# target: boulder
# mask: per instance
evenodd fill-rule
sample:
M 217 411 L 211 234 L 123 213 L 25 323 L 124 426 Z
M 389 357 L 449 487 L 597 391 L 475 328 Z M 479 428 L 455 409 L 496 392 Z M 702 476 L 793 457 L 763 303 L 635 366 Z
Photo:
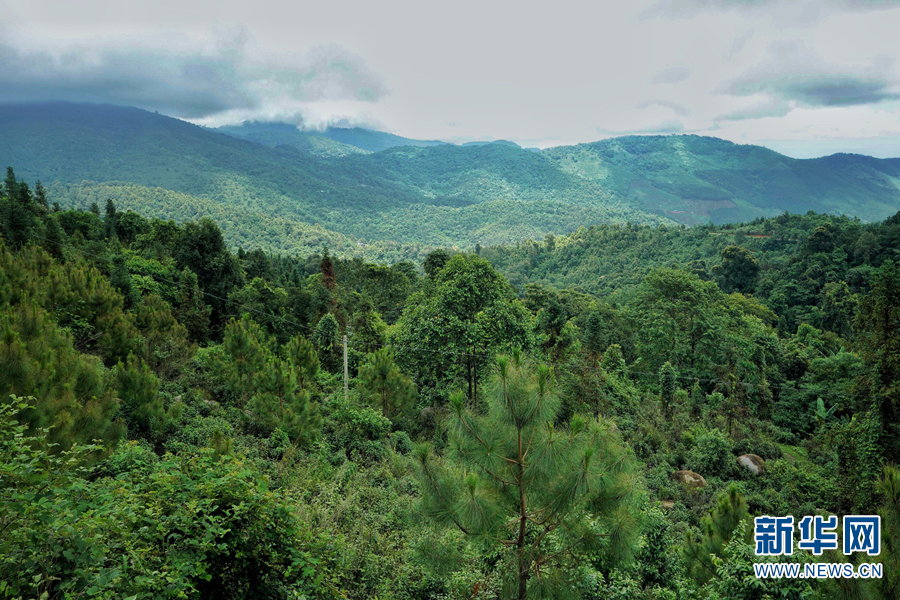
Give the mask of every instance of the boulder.
M 680 482 L 689 487 L 696 488 L 702 488 L 706 486 L 706 480 L 699 474 L 689 470 L 679 470 L 672 475 L 672 479 Z
M 754 454 L 745 454 L 738 457 L 737 460 L 740 465 L 749 470 L 755 475 L 761 475 L 765 468 L 765 460 Z

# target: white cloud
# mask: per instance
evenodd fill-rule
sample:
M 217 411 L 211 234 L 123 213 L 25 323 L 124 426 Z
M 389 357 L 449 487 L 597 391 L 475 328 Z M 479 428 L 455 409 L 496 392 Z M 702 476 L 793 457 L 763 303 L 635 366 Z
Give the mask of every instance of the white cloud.
M 585 3 L 569 0 L 533 9 L 473 0 L 438 5 L 397 0 L 375 3 L 352 0 L 312 3 L 163 0 L 153 3 L 59 3 L 48 0 L 6 0 L 8 33 L 0 64 L 17 66 L 20 82 L 0 68 L 0 93 L 43 95 L 133 103 L 212 124 L 244 119 L 275 118 L 315 127 L 338 123 L 378 125 L 399 134 L 422 139 L 508 139 L 543 146 L 592 141 L 615 132 L 711 132 L 735 141 L 807 140 L 809 144 L 890 139 L 896 128 L 896 32 L 900 26 L 900 2 L 867 2 L 860 0 L 640 0 L 635 3 Z M 229 31 L 240 22 L 248 35 L 210 35 L 210 30 Z
M 262 53 L 255 49 L 245 31 L 237 30 L 229 34 L 197 39 L 167 35 L 148 35 L 131 39 L 113 38 L 88 39 L 58 47 L 31 49 L 17 46 L 13 40 L 0 38 L 0 102 L 19 102 L 65 100 L 127 104 L 161 111 L 175 116 L 203 120 L 227 114 L 277 113 L 298 115 L 311 110 L 323 111 L 317 105 L 355 104 L 354 113 L 386 96 L 388 91 L 381 78 L 369 70 L 361 58 L 336 45 L 314 47 L 301 53 L 289 54 Z

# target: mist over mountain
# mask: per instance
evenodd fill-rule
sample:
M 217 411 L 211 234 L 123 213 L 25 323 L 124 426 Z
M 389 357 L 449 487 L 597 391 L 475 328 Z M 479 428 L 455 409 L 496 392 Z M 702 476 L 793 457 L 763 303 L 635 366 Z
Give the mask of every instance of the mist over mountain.
M 586 223 L 665 223 L 669 219 L 621 204 L 595 183 L 563 172 L 534 152 L 498 144 L 462 148 L 447 144 L 432 147 L 398 146 L 375 154 L 358 153 L 324 158 L 295 143 L 262 144 L 142 110 L 104 105 L 50 103 L 0 106 L 0 163 L 14 167 L 18 175 L 30 181 L 41 180 L 61 203 L 87 207 L 100 196 L 112 197 L 124 209 L 139 209 L 149 216 L 191 220 L 215 211 L 230 244 L 294 252 L 310 252 L 330 241 L 340 240 L 339 249 L 386 261 L 419 254 L 437 246 L 469 248 L 571 231 Z M 245 229 L 249 214 L 254 221 L 280 220 L 283 226 L 272 232 L 262 228 Z M 274 127 L 268 133 L 293 136 L 283 128 Z M 373 140 L 383 135 L 372 131 L 363 136 Z M 179 197 L 177 211 L 169 202 Z
M 280 145 L 291 145 L 309 153 L 321 156 L 341 156 L 349 154 L 379 151 L 399 146 L 411 146 L 426 147 L 446 144 L 439 141 L 415 140 L 384 132 L 357 127 L 352 128 L 330 127 L 321 131 L 313 130 L 301 130 L 295 125 L 284 123 L 246 122 L 240 125 L 218 127 L 217 131 L 272 147 Z
M 47 103 L 0 106 L 0 161 L 28 181 L 41 180 L 61 203 L 85 207 L 108 197 L 145 214 L 180 220 L 215 214 L 230 244 L 305 253 L 325 245 L 387 261 L 421 254 L 434 246 L 472 248 L 572 232 L 583 226 L 606 223 L 662 224 L 747 221 L 763 216 L 812 211 L 856 216 L 870 222 L 900 211 L 900 159 L 877 159 L 853 154 L 799 161 L 758 146 L 741 146 L 715 138 L 692 136 L 630 136 L 536 152 L 505 141 L 461 145 L 409 139 L 383 132 L 356 128 L 333 128 L 318 132 L 301 131 L 285 123 L 251 123 L 214 130 L 139 109 L 104 105 Z

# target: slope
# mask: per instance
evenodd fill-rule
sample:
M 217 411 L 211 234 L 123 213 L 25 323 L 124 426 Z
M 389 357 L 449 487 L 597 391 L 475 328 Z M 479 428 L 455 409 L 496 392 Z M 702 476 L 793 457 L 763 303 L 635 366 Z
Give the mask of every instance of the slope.
M 367 151 L 352 145 L 342 143 L 321 135 L 313 135 L 299 130 L 296 126 L 284 123 L 268 123 L 246 122 L 241 125 L 220 127 L 215 130 L 221 133 L 260 144 L 272 148 L 276 148 L 280 146 L 289 146 L 311 155 L 322 157 L 338 157 L 353 154 L 363 154 Z
M 785 211 L 800 213 L 810 211 L 852 215 L 871 222 L 884 218 L 900 209 L 900 159 L 878 159 L 856 155 L 837 155 L 816 159 L 793 159 L 762 147 L 736 144 L 716 138 L 682 135 L 678 136 L 633 136 L 609 139 L 594 143 L 548 149 L 543 152 L 564 171 L 601 184 L 634 207 L 657 212 L 687 224 L 710 221 L 716 223 L 745 221 L 761 216 L 773 216 Z
M 320 132 L 314 131 L 307 132 L 309 135 L 326 138 L 344 144 L 350 145 L 371 152 L 376 152 L 390 148 L 403 146 L 426 147 L 443 145 L 446 143 L 436 140 L 418 140 L 407 138 L 384 132 L 357 127 L 353 128 L 344 128 L 332 127 Z
M 196 219 L 197 212 L 173 213 L 165 205 L 171 198 L 153 190 L 172 191 L 196 199 L 195 205 L 214 206 L 220 222 L 237 222 L 251 213 L 297 225 L 316 226 L 352 241 L 359 247 L 454 246 L 470 248 L 477 243 L 492 244 L 511 242 L 517 230 L 527 236 L 569 232 L 584 223 L 621 222 L 662 223 L 665 219 L 619 206 L 600 193 L 597 185 L 563 173 L 537 154 L 502 145 L 466 148 L 444 145 L 433 148 L 397 148 L 381 154 L 323 159 L 286 144 L 273 148 L 142 110 L 110 106 L 52 103 L 0 106 L 0 165 L 12 165 L 21 179 L 59 184 L 57 201 L 75 203 L 92 194 L 71 191 L 71 184 L 94 186 L 134 184 L 127 194 L 133 201 L 135 190 L 151 190 L 144 205 L 149 215 Z M 306 244 L 292 245 L 290 240 L 266 235 L 264 220 L 260 234 L 248 236 L 262 247 L 304 249 Z M 522 168 L 518 161 L 538 159 L 545 187 L 533 188 L 528 174 L 532 167 Z M 411 163 L 402 157 L 408 151 L 425 153 Z M 514 228 L 508 223 L 510 215 L 520 215 L 524 221 Z M 497 150 L 515 154 L 491 156 Z

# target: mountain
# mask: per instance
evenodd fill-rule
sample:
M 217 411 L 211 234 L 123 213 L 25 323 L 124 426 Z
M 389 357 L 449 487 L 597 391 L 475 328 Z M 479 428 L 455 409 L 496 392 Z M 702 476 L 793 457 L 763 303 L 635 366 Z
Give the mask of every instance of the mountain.
M 506 140 L 497 140 L 493 141 L 477 141 L 467 142 L 460 145 L 465 146 L 480 146 L 492 144 L 506 145 L 518 148 L 522 148 L 517 143 Z
M 276 148 L 280 146 L 289 146 L 306 153 L 321 157 L 338 157 L 353 154 L 363 154 L 369 152 L 358 147 L 340 142 L 321 135 L 313 135 L 299 130 L 296 126 L 284 123 L 268 123 L 246 122 L 241 125 L 220 127 L 216 131 L 235 137 L 254 142 L 272 148 Z
M 427 147 L 445 145 L 445 142 L 434 140 L 415 140 L 380 131 L 356 127 L 357 128 L 329 128 L 321 132 L 310 131 L 309 135 L 327 138 L 343 144 L 351 145 L 370 152 L 376 152 L 399 146 Z
M 56 202 L 86 207 L 93 201 L 112 197 L 122 210 L 139 208 L 145 215 L 187 220 L 214 213 L 231 244 L 291 252 L 315 251 L 318 240 L 338 241 L 340 250 L 380 261 L 419 255 L 435 246 L 471 248 L 476 244 L 512 243 L 516 240 L 572 231 L 585 224 L 609 222 L 665 223 L 668 219 L 623 205 L 594 182 L 563 172 L 539 154 L 499 143 L 465 148 L 444 144 L 427 147 L 403 146 L 372 154 L 358 153 L 324 159 L 290 144 L 263 144 L 138 109 L 99 105 L 51 103 L 0 106 L 0 165 L 12 165 L 20 178 L 50 186 Z M 354 135 L 375 139 L 377 131 L 347 130 Z M 274 128 L 270 133 L 294 135 Z M 271 232 L 266 223 L 279 223 Z
M 563 172 L 597 184 L 603 188 L 607 198 L 617 198 L 632 209 L 658 214 L 684 224 L 741 222 L 785 212 L 802 213 L 809 211 L 853 215 L 867 221 L 875 221 L 893 214 L 900 206 L 900 159 L 879 159 L 858 155 L 840 154 L 818 159 L 793 159 L 762 147 L 736 144 L 717 138 L 692 135 L 672 136 L 627 136 L 586 144 L 553 148 L 539 152 Z M 392 147 L 442 145 L 438 142 L 421 142 L 369 130 L 331 129 L 322 134 L 301 133 L 294 126 L 283 124 L 246 124 L 241 127 L 223 128 L 226 132 L 272 146 L 286 143 L 318 156 L 343 156 L 362 153 L 343 146 L 325 150 L 312 147 L 308 139 L 325 134 L 352 144 L 356 139 L 347 132 L 363 132 L 369 136 L 379 135 L 393 143 Z M 505 146 L 520 149 L 513 141 L 467 142 L 461 147 Z M 369 150 L 384 150 L 388 145 L 363 145 Z M 458 185 L 456 190 L 443 193 L 465 195 Z M 533 167 L 535 163 L 524 158 L 521 164 Z M 482 190 L 496 192 L 495 187 Z
M 793 159 L 759 146 L 739 145 L 721 139 L 691 135 L 672 136 L 632 136 L 609 139 L 594 143 L 548 149 L 543 153 L 565 172 L 601 184 L 632 207 L 658 213 L 687 224 L 711 221 L 717 223 L 748 221 L 763 216 L 773 216 L 785 211 L 802 214 L 808 211 L 853 215 L 867 221 L 880 220 L 895 213 L 900 207 L 900 159 L 876 159 L 868 156 L 841 154 L 815 159 Z
M 256 142 L 273 148 L 282 145 L 288 145 L 318 156 L 329 157 L 380 151 L 400 146 L 426 147 L 444 145 L 441 141 L 415 140 L 380 131 L 362 128 L 349 128 L 331 127 L 321 131 L 302 131 L 294 125 L 283 123 L 244 122 L 240 125 L 220 127 L 217 131 L 236 137 Z
M 0 105 L 0 166 L 11 165 L 25 181 L 42 180 L 60 203 L 85 207 L 112 197 L 122 208 L 179 220 L 214 214 L 232 245 L 306 254 L 328 243 L 335 250 L 379 261 L 421 256 L 432 247 L 472 248 L 569 233 L 583 226 L 606 223 L 660 224 L 746 221 L 787 211 L 843 213 L 873 222 L 900 210 L 900 159 L 883 160 L 853 155 L 836 155 L 821 159 L 795 160 L 763 148 L 696 136 L 628 137 L 535 152 L 504 141 L 463 146 L 411 140 L 372 130 L 336 128 L 315 134 L 286 125 L 249 124 L 221 132 L 134 108 L 80 104 Z M 384 145 L 406 143 L 373 152 Z

